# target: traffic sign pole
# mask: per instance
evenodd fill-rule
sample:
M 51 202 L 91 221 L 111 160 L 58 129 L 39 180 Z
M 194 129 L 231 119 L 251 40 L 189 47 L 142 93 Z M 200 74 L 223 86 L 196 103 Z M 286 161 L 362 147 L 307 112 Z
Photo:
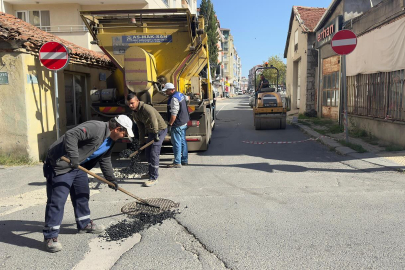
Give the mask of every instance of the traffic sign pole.
M 47 42 L 40 48 L 39 53 L 39 58 L 41 62 L 45 67 L 53 72 L 54 79 L 55 99 L 55 118 L 56 126 L 57 140 L 60 136 L 59 109 L 58 86 L 57 71 L 62 69 L 66 67 L 69 62 L 69 51 L 63 44 L 56 42 Z
M 343 86 L 344 100 L 343 99 L 344 105 L 344 124 L 345 140 L 347 144 L 349 142 L 348 133 L 348 96 L 347 85 L 346 66 L 346 55 L 342 55 L 342 82 Z
M 342 85 L 344 109 L 344 126 L 345 138 L 347 144 L 349 142 L 348 133 L 348 94 L 347 88 L 346 67 L 346 55 L 351 53 L 355 49 L 357 45 L 357 37 L 352 31 L 348 30 L 341 30 L 334 35 L 331 42 L 331 46 L 334 51 L 338 54 L 342 56 L 342 64 L 341 62 L 342 69 L 341 73 Z
M 55 92 L 55 115 L 56 124 L 57 140 L 60 136 L 60 131 L 59 110 L 58 93 L 58 85 L 57 72 L 58 71 L 54 70 L 54 80 L 55 88 L 54 86 Z

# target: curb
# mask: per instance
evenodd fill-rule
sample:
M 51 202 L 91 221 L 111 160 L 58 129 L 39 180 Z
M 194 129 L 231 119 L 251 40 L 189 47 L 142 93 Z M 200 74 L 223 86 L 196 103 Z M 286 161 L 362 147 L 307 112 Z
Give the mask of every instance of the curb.
M 361 160 L 368 163 L 388 168 L 397 171 L 401 170 L 405 170 L 405 166 L 386 159 L 378 156 L 372 153 L 366 152 L 368 153 L 360 153 L 348 147 L 343 146 L 339 143 L 329 137 L 323 137 L 318 140 L 325 145 L 331 148 L 339 154 L 344 156 L 348 156 L 352 158 Z M 318 138 L 325 135 L 323 135 L 317 132 L 307 126 L 297 123 L 291 122 L 291 125 L 299 127 L 301 131 L 313 137 Z

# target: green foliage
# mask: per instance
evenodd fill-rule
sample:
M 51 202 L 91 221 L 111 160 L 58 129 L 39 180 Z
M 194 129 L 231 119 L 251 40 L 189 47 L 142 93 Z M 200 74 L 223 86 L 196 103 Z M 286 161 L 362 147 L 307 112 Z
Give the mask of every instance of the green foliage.
M 385 150 L 390 152 L 401 151 L 405 150 L 404 147 L 396 145 L 390 145 L 386 147 Z
M 37 164 L 35 163 L 37 162 L 32 161 L 29 157 L 25 156 L 14 155 L 10 154 L 1 154 L 0 157 L 0 165 L 11 166 L 31 165 Z
M 286 79 L 286 65 L 279 56 L 275 55 L 276 56 L 270 56 L 267 61 L 269 67 L 272 65 L 277 68 L 279 72 L 279 76 L 278 83 L 280 85 L 285 85 Z M 262 73 L 269 82 L 271 84 L 275 85 L 277 81 L 277 71 L 273 69 L 267 69 L 257 73 Z M 256 83 L 259 84 L 260 78 L 260 74 L 257 74 L 257 76 Z M 265 61 L 264 63 L 263 61 L 263 67 L 264 65 Z
M 306 116 L 303 114 L 299 114 L 298 119 L 310 119 L 310 117 Z
M 349 132 L 349 133 L 351 137 L 360 138 L 364 141 L 370 144 L 374 145 L 378 145 L 378 138 L 374 136 L 370 133 L 367 133 L 367 131 L 361 129 L 356 127 L 353 127 Z
M 211 76 L 215 76 L 215 69 L 218 64 L 218 49 L 217 45 L 219 38 L 218 32 L 217 31 L 218 27 L 216 15 L 213 5 L 211 0 L 202 0 L 200 7 L 200 13 L 205 19 L 205 33 L 207 33 L 208 41 L 209 58 L 211 71 Z
M 329 127 L 329 132 L 333 134 L 337 134 L 342 132 L 344 131 L 344 127 L 339 125 L 340 124 L 335 124 Z
M 347 142 L 344 140 L 339 140 L 338 142 L 343 145 L 348 147 L 360 153 L 364 153 L 368 151 L 364 149 L 361 145 L 348 142 Z

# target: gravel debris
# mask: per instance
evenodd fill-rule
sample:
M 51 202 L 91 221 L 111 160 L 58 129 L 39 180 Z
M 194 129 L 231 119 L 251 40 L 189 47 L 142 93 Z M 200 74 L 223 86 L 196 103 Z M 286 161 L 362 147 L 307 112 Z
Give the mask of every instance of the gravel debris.
M 99 235 L 107 241 L 116 241 L 124 239 L 129 237 L 136 233 L 149 228 L 150 227 L 157 224 L 162 224 L 164 220 L 172 218 L 180 212 L 177 210 L 173 210 L 171 211 L 167 211 L 157 214 L 141 213 L 134 215 L 130 215 L 128 218 L 118 222 L 117 224 L 112 225 L 106 229 L 103 235 Z
M 127 167 L 119 169 L 114 169 L 114 174 L 116 178 L 137 178 L 143 175 L 144 174 L 148 173 L 148 165 L 146 164 L 142 164 L 140 158 L 140 151 L 139 153 L 132 157 L 131 156 L 129 168 Z M 134 152 L 138 149 L 139 149 L 139 142 L 137 139 L 133 139 L 133 140 L 130 147 L 120 152 L 119 155 L 120 158 L 127 158 Z

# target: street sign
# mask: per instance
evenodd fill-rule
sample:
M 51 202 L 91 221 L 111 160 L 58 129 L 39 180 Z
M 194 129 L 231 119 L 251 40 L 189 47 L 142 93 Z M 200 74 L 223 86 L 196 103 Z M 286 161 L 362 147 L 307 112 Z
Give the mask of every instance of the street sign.
M 65 68 L 69 61 L 69 52 L 67 48 L 63 44 L 56 42 L 47 42 L 40 48 L 39 53 L 39 58 L 41 63 L 48 69 L 53 71 L 54 82 L 55 96 L 55 114 L 56 130 L 57 140 L 60 134 L 59 111 L 58 88 L 57 71 Z
M 338 54 L 341 55 L 345 55 L 349 54 L 354 51 L 357 45 L 357 37 L 352 31 L 348 30 L 341 30 L 334 35 L 331 42 L 331 46 L 334 51 Z
M 62 69 L 68 64 L 69 60 L 69 52 L 67 48 L 62 44 L 57 42 L 47 42 L 40 48 L 39 53 L 39 58 L 41 62 L 47 69 L 55 71 Z

